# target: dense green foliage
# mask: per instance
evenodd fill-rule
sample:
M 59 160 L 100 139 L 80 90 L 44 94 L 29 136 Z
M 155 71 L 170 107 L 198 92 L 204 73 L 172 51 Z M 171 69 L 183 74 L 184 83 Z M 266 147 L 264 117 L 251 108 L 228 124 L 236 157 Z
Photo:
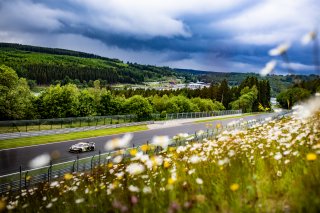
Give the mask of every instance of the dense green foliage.
M 81 89 L 73 84 L 59 85 L 52 85 L 40 93 L 36 96 L 32 94 L 25 79 L 19 79 L 14 70 L 2 64 L 1 69 L 2 74 L 0 79 L 1 85 L 0 105 L 1 109 L 1 120 L 19 119 L 50 118 L 79 117 L 101 115 L 130 114 L 136 114 L 139 121 L 149 119 L 152 113 L 159 113 L 163 116 L 168 113 L 208 111 L 230 109 L 238 109 L 242 108 L 246 112 L 259 111 L 258 105 L 265 107 L 270 107 L 269 103 L 270 97 L 270 88 L 267 81 L 259 81 L 254 77 L 246 79 L 239 87 L 234 87 L 230 88 L 226 80 L 222 81 L 219 85 L 212 85 L 208 88 L 194 90 L 188 89 L 164 91 L 150 90 L 111 90 L 101 87 L 99 79 L 93 82 L 93 87 Z M 254 93 L 249 92 L 254 89 Z
M 311 95 L 310 91 L 307 90 L 302 88 L 296 87 L 285 90 L 285 91 L 280 93 L 277 97 L 277 100 L 278 102 L 283 108 L 290 109 L 292 108 L 294 104 L 300 101 L 302 101 L 306 99 Z
M 225 109 L 236 109 L 235 104 L 230 103 L 240 98 L 242 89 L 246 87 L 250 88 L 255 87 L 257 91 L 257 95 L 253 96 L 253 101 L 250 106 L 247 106 L 245 112 L 260 111 L 259 108 L 260 103 L 264 108 L 270 108 L 270 100 L 271 96 L 270 92 L 271 88 L 268 80 L 263 80 L 259 81 L 256 77 L 248 77 L 238 86 L 230 87 L 227 80 L 223 79 L 221 83 L 217 84 L 211 84 L 210 87 L 205 87 L 201 89 L 190 89 L 186 88 L 175 90 L 166 90 L 146 89 L 148 90 L 140 89 L 113 90 L 112 93 L 118 96 L 123 96 L 127 98 L 137 95 L 148 97 L 157 95 L 161 97 L 164 96 L 177 96 L 181 95 L 186 97 L 190 99 L 200 97 L 198 98 L 214 100 L 222 103 Z
M 0 98 L 1 120 L 22 119 L 45 118 L 56 118 L 103 115 L 126 114 L 136 114 L 139 121 L 142 120 L 150 119 L 152 113 L 160 113 L 164 116 L 166 113 L 187 112 L 197 112 L 201 110 L 209 111 L 214 110 L 220 110 L 224 109 L 221 103 L 207 99 L 196 98 L 190 99 L 181 95 L 169 97 L 165 95 L 162 97 L 156 96 L 144 97 L 140 95 L 136 95 L 126 98 L 122 95 L 116 95 L 105 88 L 101 88 L 100 81 L 96 80 L 93 84 L 94 87 L 90 88 L 80 89 L 74 84 L 69 84 L 62 86 L 60 84 L 51 86 L 36 96 L 32 94 L 25 79 L 19 79 L 14 70 L 2 64 L 0 68 L 1 73 L 0 78 L 0 89 L 1 93 Z
M 254 103 L 257 99 L 258 91 L 256 87 L 257 86 L 253 86 L 250 90 L 249 87 L 246 87 L 241 90 L 241 95 L 238 100 L 231 102 L 230 104 L 233 110 L 234 109 L 242 109 L 244 113 L 245 112 L 252 112 L 252 108 Z
M 255 77 L 259 80 L 268 80 L 270 84 L 271 90 L 271 96 L 275 97 L 282 91 L 283 91 L 294 84 L 294 83 L 297 78 L 303 81 L 309 81 L 317 79 L 317 75 L 308 75 L 310 76 L 304 75 L 295 76 L 293 75 L 269 75 L 265 77 L 261 77 L 259 74 L 255 73 L 235 73 L 237 72 L 231 73 L 209 72 L 198 71 L 192 70 L 183 70 L 179 69 L 176 71 L 179 71 L 183 73 L 189 73 L 197 76 L 200 81 L 202 81 L 216 84 L 221 82 L 225 79 L 227 79 L 230 86 L 239 86 L 241 82 L 243 82 L 246 78 L 251 77 Z
M 291 87 L 286 90 L 282 91 L 277 97 L 277 100 L 281 107 L 288 109 L 291 109 L 294 105 L 295 104 L 308 98 L 311 94 L 315 94 L 316 92 L 320 92 L 320 78 L 318 78 L 308 81 L 302 81 L 297 83 Z
M 23 77 L 31 80 L 35 80 L 39 84 L 45 84 L 47 85 L 57 81 L 61 83 L 70 81 L 86 84 L 91 80 L 92 81 L 99 79 L 109 84 L 112 83 L 140 83 L 151 79 L 155 80 L 164 79 L 170 77 L 183 77 L 190 80 L 193 76 L 187 73 L 185 74 L 177 72 L 167 67 L 159 67 L 148 65 L 131 64 L 131 63 L 126 64 L 119 60 L 107 58 L 85 53 L 59 49 L 46 48 L 23 45 L 3 43 L 0 43 L 0 63 L 11 67 L 16 70 L 19 77 Z
M 33 117 L 34 110 L 33 107 L 32 102 L 34 98 L 31 94 L 30 90 L 27 83 L 26 79 L 22 78 L 19 79 L 15 71 L 12 69 L 4 65 L 0 65 L 0 120 L 7 119 L 21 119 L 29 117 Z

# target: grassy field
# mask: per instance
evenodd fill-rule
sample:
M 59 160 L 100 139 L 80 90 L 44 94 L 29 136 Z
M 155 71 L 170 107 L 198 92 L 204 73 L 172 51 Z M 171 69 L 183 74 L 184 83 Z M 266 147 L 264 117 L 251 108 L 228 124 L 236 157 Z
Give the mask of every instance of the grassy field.
M 148 129 L 146 125 L 142 125 L 140 126 L 121 127 L 119 128 L 105 129 L 88 131 L 69 133 L 65 134 L 61 134 L 42 136 L 29 137 L 19 138 L 14 139 L 0 140 L 0 150 L 3 149 L 19 147 L 26 146 L 56 142 L 70 140 L 85 138 L 101 136 L 116 134 L 118 134 L 128 132 L 147 130 Z
M 208 138 L 201 142 L 190 142 L 182 146 L 165 149 L 157 155 L 144 153 L 138 150 L 130 152 L 133 157 L 124 159 L 116 152 L 108 164 L 103 165 L 92 173 L 68 174 L 59 180 L 22 191 L 20 195 L 13 193 L 4 195 L 0 200 L 2 209 L 13 209 L 17 212 L 113 212 L 277 212 L 320 212 L 320 206 L 320 112 L 306 119 L 301 119 L 288 117 L 278 121 L 272 121 L 266 124 L 260 124 L 251 129 L 226 131 L 214 138 Z

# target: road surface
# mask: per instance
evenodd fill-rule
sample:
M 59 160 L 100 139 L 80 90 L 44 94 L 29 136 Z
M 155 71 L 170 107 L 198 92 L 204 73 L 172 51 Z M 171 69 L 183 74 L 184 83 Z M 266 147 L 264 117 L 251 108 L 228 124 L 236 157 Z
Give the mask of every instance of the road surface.
M 90 156 L 94 154 L 98 154 L 99 150 L 104 154 L 104 146 L 107 141 L 113 138 L 120 137 L 124 134 L 116 135 L 104 136 L 86 139 L 80 139 L 69 141 L 53 143 L 46 144 L 26 147 L 16 148 L 4 150 L 0 150 L 0 176 L 3 175 L 14 173 L 19 171 L 19 167 L 22 166 L 22 169 L 25 170 L 29 169 L 27 163 L 35 157 L 44 153 L 58 152 L 60 156 L 52 162 L 54 163 L 52 164 L 74 160 L 75 160 L 78 154 L 69 153 L 68 151 L 70 146 L 81 141 L 86 141 L 95 142 L 96 148 L 94 152 L 79 153 L 79 159 Z M 133 138 L 131 144 L 136 146 L 144 144 L 148 141 L 151 141 L 152 137 L 156 135 L 167 135 L 171 137 L 175 136 L 179 133 L 184 133 L 193 134 L 197 131 L 207 129 L 205 124 L 210 123 L 214 126 L 218 123 L 225 125 L 232 121 L 240 119 L 241 118 L 231 118 L 223 120 L 217 120 L 209 122 L 197 123 L 187 123 L 183 125 L 165 128 L 147 130 L 145 131 L 133 132 Z M 257 119 L 269 117 L 276 115 L 276 113 L 271 113 L 267 114 L 260 114 L 249 116 L 243 117 L 244 120 L 248 120 Z

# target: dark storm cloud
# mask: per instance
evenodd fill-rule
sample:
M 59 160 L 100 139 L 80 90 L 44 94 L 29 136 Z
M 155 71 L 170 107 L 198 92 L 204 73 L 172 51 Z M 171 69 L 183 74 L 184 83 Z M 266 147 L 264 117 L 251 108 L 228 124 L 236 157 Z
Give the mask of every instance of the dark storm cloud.
M 142 0 L 131 1 L 127 0 L 21 0 L 5 0 L 0 2 L 0 40 L 4 41 L 75 49 L 142 63 L 175 66 L 182 68 L 202 69 L 220 71 L 259 71 L 271 57 L 267 54 L 269 49 L 284 41 L 294 41 L 289 57 L 295 62 L 294 67 L 311 73 L 312 53 L 309 46 L 303 47 L 299 42 L 301 35 L 316 26 L 319 20 L 317 12 L 320 8 L 317 0 L 298 0 L 293 2 L 289 0 L 280 1 L 274 0 L 265 1 L 241 0 L 228 0 L 224 1 L 212 0 L 156 0 L 152 1 Z M 280 65 L 277 69 L 283 69 Z

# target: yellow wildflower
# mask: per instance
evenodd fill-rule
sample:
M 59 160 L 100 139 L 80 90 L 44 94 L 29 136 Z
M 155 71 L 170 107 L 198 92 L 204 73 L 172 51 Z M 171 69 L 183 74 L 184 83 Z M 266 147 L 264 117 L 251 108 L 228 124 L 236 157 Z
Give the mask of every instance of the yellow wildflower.
M 133 156 L 135 156 L 137 154 L 137 150 L 135 149 L 131 149 L 130 151 L 130 155 Z
M 65 181 L 66 180 L 69 180 L 73 178 L 73 175 L 69 173 L 66 173 L 64 176 Z
M 219 124 L 216 124 L 216 128 L 218 129 L 221 128 L 221 123 L 217 123 Z
M 171 185 L 175 182 L 175 179 L 174 179 L 170 177 L 168 180 L 168 184 Z
M 146 144 L 143 145 L 139 148 L 144 152 L 148 151 L 149 150 L 149 146 Z
M 31 178 L 31 176 L 27 176 L 26 179 L 28 182 Z
M 175 147 L 169 147 L 169 152 L 171 152 L 175 151 Z
M 168 161 L 164 161 L 164 165 L 163 163 L 164 167 L 165 168 L 166 168 L 170 167 L 170 163 Z
M 117 188 L 119 185 L 119 181 L 115 180 L 115 182 L 114 180 L 112 184 L 113 188 Z
M 230 189 L 233 191 L 237 191 L 239 188 L 239 184 L 235 183 L 234 182 L 231 186 L 230 184 Z
M 313 161 L 317 159 L 317 155 L 314 153 L 308 153 L 306 157 L 307 160 L 309 161 Z
M 113 164 L 112 163 L 108 163 L 108 168 L 112 168 L 113 166 Z

